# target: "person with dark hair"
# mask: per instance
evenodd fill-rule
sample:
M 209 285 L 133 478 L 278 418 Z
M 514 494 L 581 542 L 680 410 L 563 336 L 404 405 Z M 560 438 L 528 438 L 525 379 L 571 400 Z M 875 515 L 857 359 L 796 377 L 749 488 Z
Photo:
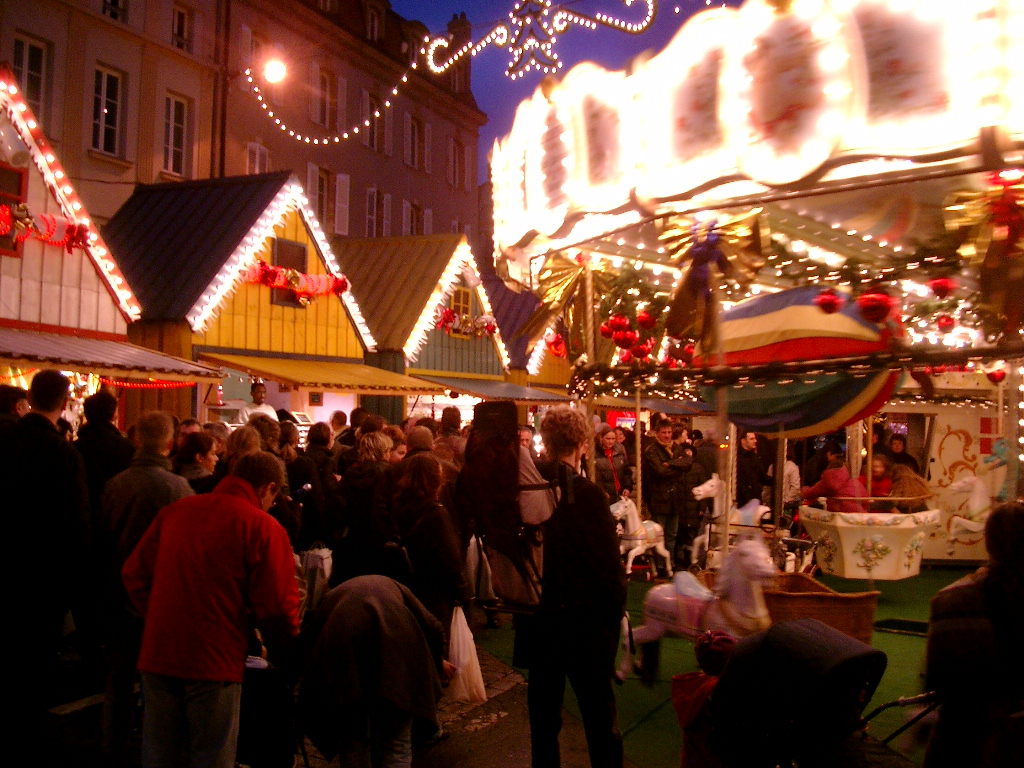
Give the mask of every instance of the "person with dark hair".
M 195 432 L 187 435 L 176 452 L 173 463 L 173 469 L 175 473 L 188 481 L 197 480 L 212 476 L 218 462 L 218 458 L 215 448 L 214 440 L 203 432 Z
M 324 422 L 319 422 L 311 426 L 307 434 L 307 442 L 305 454 L 316 466 L 321 478 L 321 485 L 326 497 L 336 492 L 338 482 L 335 478 L 335 456 L 332 449 L 334 437 L 329 425 Z
M 599 429 L 597 435 L 596 458 L 595 466 L 596 472 L 595 483 L 602 489 L 611 504 L 622 498 L 628 498 L 633 488 L 633 481 L 625 449 L 616 441 L 616 434 L 612 427 L 604 423 Z
M 665 546 L 674 560 L 681 513 L 685 509 L 687 500 L 683 498 L 683 489 L 678 485 L 684 471 L 675 460 L 672 440 L 673 428 L 669 420 L 660 420 L 655 431 L 655 441 L 644 450 L 642 458 L 643 502 L 652 519 L 663 528 Z
M 390 466 L 387 459 L 392 447 L 390 438 L 382 431 L 375 431 L 360 437 L 358 449 L 359 455 L 358 461 L 347 470 L 341 480 L 340 494 L 345 503 L 340 517 L 328 523 L 338 547 L 331 579 L 333 585 L 353 576 L 374 572 L 374 512 L 378 503 L 386 497 Z
M 340 753 L 342 766 L 386 766 L 390 768 L 410 768 L 412 761 L 412 735 L 414 719 L 436 721 L 437 705 L 442 693 L 441 678 L 450 679 L 455 673 L 455 667 L 444 660 L 444 636 L 440 624 L 407 587 L 385 576 L 367 575 L 345 581 L 326 595 L 304 634 L 314 639 L 300 690 L 299 713 L 302 730 L 328 761 Z
M 347 447 L 355 447 L 357 444 L 358 435 L 364 419 L 369 415 L 369 411 L 365 408 L 360 406 L 353 409 L 349 415 L 349 428 L 340 432 L 335 434 L 335 452 L 339 453 Z
M 12 424 L 29 412 L 28 393 L 25 389 L 7 384 L 1 384 L 0 389 L 0 428 L 7 424 Z
M 710 430 L 706 433 L 700 433 L 700 430 L 694 430 L 694 441 L 695 448 L 694 457 L 695 461 L 701 465 L 709 477 L 719 472 L 718 460 L 720 448 L 714 432 Z M 702 434 L 699 438 L 695 437 L 698 433 Z
M 203 425 L 203 432 L 213 439 L 215 444 L 214 449 L 219 459 L 223 459 L 225 454 L 227 441 L 231 434 L 231 430 L 229 426 L 223 422 L 208 422 Z
M 247 425 L 256 430 L 260 437 L 261 445 L 261 450 L 277 455 L 279 455 L 280 449 L 281 427 L 279 423 L 276 419 L 272 419 L 264 414 L 256 414 L 249 421 Z
M 914 473 L 920 475 L 920 467 L 917 460 L 906 451 L 906 436 L 899 434 L 893 434 L 889 441 L 889 458 L 891 463 L 904 465 L 912 469 Z
M 323 524 L 325 505 L 325 498 L 319 470 L 315 462 L 305 455 L 299 453 L 298 447 L 300 435 L 298 428 L 293 422 L 282 421 L 280 425 L 281 456 L 285 464 L 288 484 L 293 500 L 301 505 L 301 521 L 296 549 L 303 551 L 314 543 L 323 539 L 325 533 Z
M 176 428 L 175 435 L 175 446 L 172 455 L 176 453 L 190 434 L 200 433 L 204 431 L 202 423 L 196 418 L 190 417 L 180 421 Z
M 232 471 L 212 493 L 182 499 L 162 509 L 124 565 L 122 576 L 128 596 L 145 619 L 138 665 L 145 704 L 142 741 L 143 766 L 182 765 L 233 768 L 236 753 L 242 681 L 251 629 L 258 626 L 269 646 L 296 637 L 299 627 L 299 596 L 294 574 L 294 560 L 287 533 L 268 513 L 285 478 L 278 458 L 263 451 L 240 456 Z
M 596 768 L 620 768 L 623 764 L 622 738 L 618 728 L 612 680 L 627 589 L 613 520 L 604 492 L 579 473 L 580 462 L 593 438 L 589 420 L 578 410 L 562 406 L 547 410 L 540 427 L 546 451 L 553 460 L 537 465 L 542 475 L 560 487 L 560 501 L 544 528 L 544 563 L 541 606 L 537 614 L 518 617 L 515 642 L 515 664 L 529 669 L 528 700 L 533 766 L 559 766 L 559 735 L 566 678 L 572 686 L 581 709 L 591 763 Z
M 865 511 L 863 505 L 854 499 L 865 498 L 865 493 L 860 484 L 854 481 L 847 466 L 845 451 L 834 441 L 827 441 L 824 449 L 829 462 L 826 470 L 822 472 L 820 480 L 814 485 L 802 488 L 802 496 L 805 501 L 810 502 L 822 497 L 826 498 L 827 509 L 834 512 L 855 513 Z
M 737 454 L 736 473 L 736 506 L 740 507 L 754 499 L 761 500 L 764 486 L 771 486 L 773 481 L 757 449 L 758 438 L 755 432 L 749 431 L 740 431 L 739 450 Z
M 985 542 L 990 564 L 940 591 L 932 601 L 926 656 L 926 688 L 939 694 L 943 703 L 924 761 L 925 768 L 963 767 L 998 768 L 1019 764 L 1024 744 L 1024 664 L 1020 651 L 1024 644 L 1024 501 L 999 505 L 988 517 L 985 528 Z
M 70 608 L 74 614 L 91 597 L 90 512 L 87 479 L 82 455 L 58 433 L 56 424 L 67 402 L 71 381 L 57 370 L 44 369 L 35 374 L 28 393 L 32 411 L 4 431 L 0 446 L 0 485 L 4 490 L 6 537 L 10 544 L 5 559 L 11 579 L 32 573 L 32 589 L 10 589 L 5 599 L 9 616 L 17 618 L 17 631 L 8 632 L 9 651 L 18 662 L 8 665 L 6 689 L 17 701 L 10 724 L 14 732 L 31 743 L 44 744 L 40 734 L 46 718 L 46 702 L 57 680 L 59 648 L 66 614 Z M 46 545 L 47 565 L 40 568 L 38 544 Z
M 278 421 L 277 410 L 271 405 L 265 402 L 267 393 L 267 386 L 262 382 L 253 382 L 250 388 L 252 403 L 244 406 L 239 411 L 239 421 L 243 424 L 248 424 L 254 416 L 262 414 L 270 418 L 274 421 Z
M 418 419 L 416 425 L 426 428 L 431 432 L 433 439 L 436 439 L 439 433 L 439 424 L 435 419 L 428 417 L 424 418 Z
M 429 428 L 418 424 L 409 431 L 407 438 L 407 457 L 411 457 L 420 453 L 433 453 L 433 448 L 434 438 Z
M 433 445 L 435 454 L 444 461 L 450 462 L 459 468 L 463 465 L 466 441 L 460 434 L 461 422 L 461 414 L 458 408 L 453 406 L 443 408 L 438 437 L 437 435 Z
M 82 456 L 85 465 L 90 497 L 90 507 L 94 516 L 99 512 L 103 489 L 108 480 L 129 467 L 135 454 L 135 446 L 123 436 L 114 424 L 118 406 L 118 399 L 106 389 L 101 389 L 96 393 L 86 398 L 83 405 L 86 423 L 79 428 L 75 447 Z
M 224 457 L 217 464 L 211 476 L 189 481 L 196 493 L 200 494 L 212 492 L 220 482 L 229 475 L 234 465 L 241 456 L 261 450 L 261 440 L 258 431 L 249 425 L 238 428 L 231 432 L 225 444 Z
M 408 451 L 407 438 L 406 434 L 397 426 L 390 425 L 385 427 L 384 432 L 392 439 L 392 448 L 388 458 L 389 463 L 394 464 L 400 463 L 406 456 Z
M 410 572 L 390 574 L 404 582 L 442 625 L 447 645 L 455 605 L 469 600 L 463 577 L 458 535 L 447 510 L 438 500 L 444 479 L 441 462 L 430 453 L 422 453 L 401 463 L 386 506 L 378 514 L 377 529 L 384 540 L 404 547 L 409 559 Z
M 360 419 L 360 425 L 356 431 L 356 441 L 352 447 L 342 447 L 341 451 L 337 453 L 336 470 L 339 475 L 344 476 L 348 470 L 359 461 L 359 443 L 362 437 L 384 429 L 386 423 L 382 416 L 367 413 Z
M 347 425 L 348 418 L 345 412 L 340 410 L 336 410 L 331 414 L 328 425 L 331 432 L 333 441 L 337 442 L 340 437 L 349 429 Z
M 132 705 L 138 655 L 142 634 L 142 618 L 130 603 L 121 580 L 121 569 L 149 526 L 163 508 L 194 493 L 186 479 L 172 473 L 169 456 L 173 442 L 173 424 L 168 414 L 157 411 L 143 414 L 137 425 L 139 447 L 130 467 L 110 480 L 104 491 L 96 528 L 97 560 L 100 564 L 105 624 L 107 679 L 104 699 L 102 748 L 105 756 L 115 763 L 124 761 L 132 726 Z M 189 439 L 203 438 L 212 444 L 212 440 L 204 435 L 192 434 Z

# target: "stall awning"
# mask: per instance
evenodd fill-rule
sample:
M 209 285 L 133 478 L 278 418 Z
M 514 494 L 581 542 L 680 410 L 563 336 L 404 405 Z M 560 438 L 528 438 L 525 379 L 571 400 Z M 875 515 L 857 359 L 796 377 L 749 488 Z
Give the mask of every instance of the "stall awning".
M 434 383 L 359 363 L 327 362 L 268 357 L 256 357 L 201 353 L 199 357 L 209 362 L 289 385 L 314 389 L 337 390 L 357 394 L 388 395 L 416 395 L 443 394 L 443 388 Z
M 712 409 L 703 402 L 674 400 L 652 397 L 642 397 L 641 402 L 641 408 L 645 410 L 662 413 L 672 416 L 678 415 L 685 416 L 709 413 Z M 595 398 L 595 405 L 598 407 L 631 412 L 635 410 L 635 399 L 616 397 L 606 395 Z
M 189 361 L 122 341 L 101 339 L 0 327 L 0 359 L 7 365 L 19 368 L 37 368 L 43 366 L 124 379 L 145 379 L 154 378 L 177 381 L 204 381 L 219 382 L 223 376 L 217 368 Z
M 500 400 L 534 404 L 564 404 L 571 401 L 568 397 L 543 390 L 519 385 L 499 380 L 430 376 L 420 375 L 423 379 L 440 384 L 446 389 L 488 400 Z

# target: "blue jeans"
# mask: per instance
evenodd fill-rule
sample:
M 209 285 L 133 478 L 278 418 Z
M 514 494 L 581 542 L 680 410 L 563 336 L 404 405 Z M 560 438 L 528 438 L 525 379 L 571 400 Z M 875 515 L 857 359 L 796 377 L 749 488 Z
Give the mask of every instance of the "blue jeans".
M 239 725 L 241 683 L 189 680 L 143 672 L 141 676 L 144 706 L 142 750 L 143 768 L 234 768 Z

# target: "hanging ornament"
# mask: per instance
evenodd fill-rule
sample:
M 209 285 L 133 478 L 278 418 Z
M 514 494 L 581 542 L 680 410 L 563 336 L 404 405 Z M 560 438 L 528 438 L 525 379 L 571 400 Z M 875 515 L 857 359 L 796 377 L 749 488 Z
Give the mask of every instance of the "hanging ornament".
M 264 260 L 259 260 L 248 270 L 247 281 L 273 288 L 293 291 L 302 305 L 309 304 L 311 297 L 332 294 L 340 297 L 349 287 L 348 279 L 343 276 L 305 274 L 293 269 L 269 265 Z
M 887 294 L 877 291 L 861 294 L 856 300 L 862 316 L 870 322 L 876 323 L 882 323 L 890 314 L 894 305 L 894 300 Z
M 622 330 L 620 331 L 616 331 L 613 335 L 613 341 L 619 348 L 627 349 L 635 345 L 640 335 L 636 331 L 630 330 Z
M 630 329 L 630 322 L 628 318 L 619 314 L 612 315 L 608 321 L 608 324 L 613 331 L 626 331 Z
M 994 384 L 999 384 L 1004 381 L 1006 377 L 1006 373 L 1005 369 L 1000 368 L 987 372 L 986 377 Z
M 833 288 L 826 288 L 814 299 L 814 303 L 826 314 L 830 315 L 839 311 L 845 305 L 845 301 Z
M 958 283 L 956 279 L 951 277 L 944 277 L 930 280 L 927 284 L 930 289 L 938 299 L 944 299 L 957 289 Z
M 601 323 L 599 329 L 600 335 L 605 338 L 612 338 L 614 331 L 608 321 Z
M 621 353 L 619 360 L 621 364 L 629 364 L 633 362 L 633 355 L 627 350 Z
M 953 317 L 947 314 L 942 314 L 937 317 L 936 320 L 937 327 L 939 332 L 944 334 L 949 332 L 956 326 L 956 322 Z
M 657 324 L 657 318 L 645 310 L 643 310 L 637 313 L 637 323 L 642 329 L 649 330 L 653 329 Z
M 567 347 L 561 334 L 555 332 L 549 328 L 544 335 L 544 340 L 549 351 L 557 357 L 566 358 L 568 353 Z

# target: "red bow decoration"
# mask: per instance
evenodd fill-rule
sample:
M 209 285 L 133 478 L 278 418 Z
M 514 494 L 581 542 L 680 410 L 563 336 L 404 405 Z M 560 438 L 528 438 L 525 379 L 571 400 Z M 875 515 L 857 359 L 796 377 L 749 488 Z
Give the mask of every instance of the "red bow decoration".
M 310 297 L 333 294 L 340 297 L 350 287 L 347 278 L 330 275 L 315 275 L 297 272 L 297 270 L 269 265 L 260 259 L 250 271 L 248 281 L 273 288 L 293 291 L 301 303 L 308 304 Z

